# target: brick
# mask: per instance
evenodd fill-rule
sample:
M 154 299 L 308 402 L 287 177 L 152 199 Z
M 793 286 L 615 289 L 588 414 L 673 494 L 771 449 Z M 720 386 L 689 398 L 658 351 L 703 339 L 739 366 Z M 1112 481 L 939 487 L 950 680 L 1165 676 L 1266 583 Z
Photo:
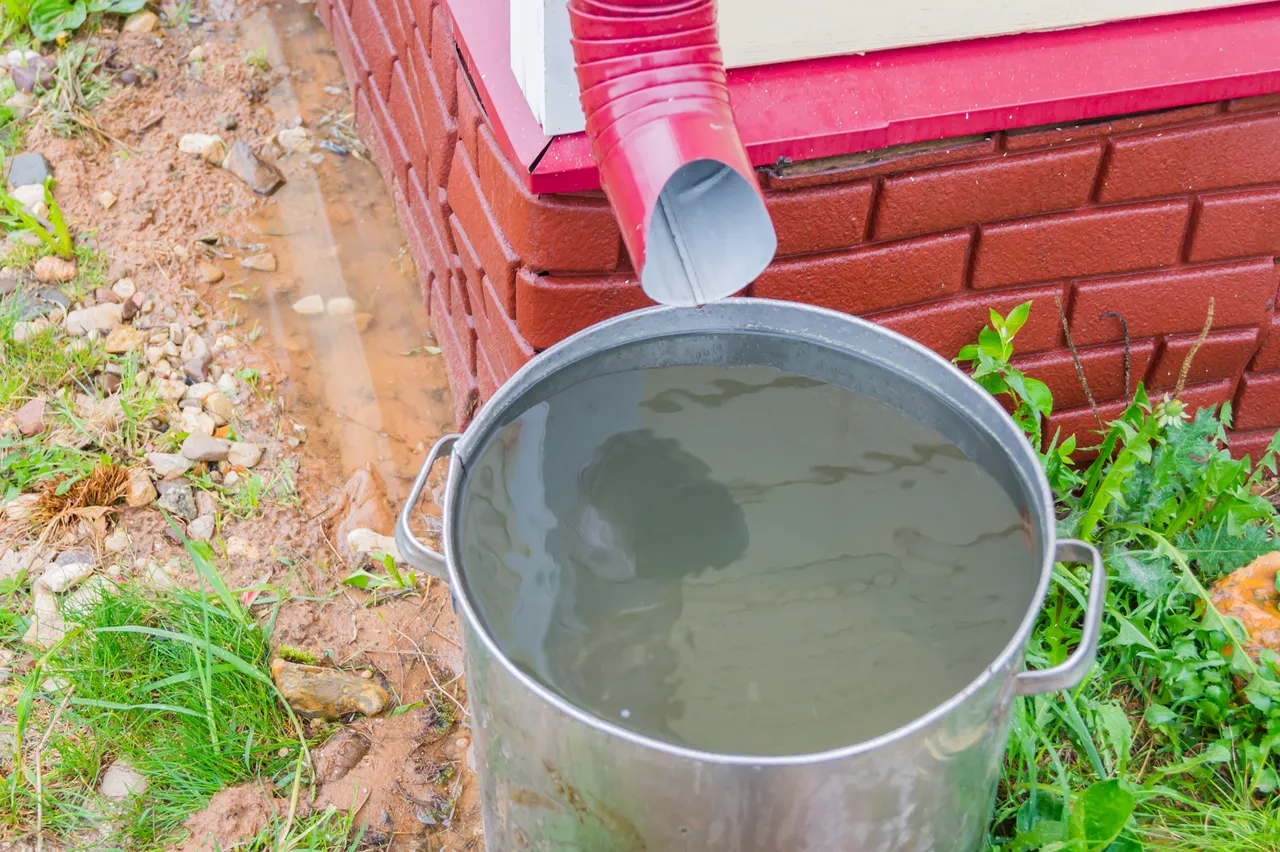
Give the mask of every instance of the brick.
M 1280 109 L 1280 92 L 1233 99 L 1226 103 L 1227 111 L 1232 113 L 1262 110 Z
M 1228 447 L 1233 457 L 1240 458 L 1247 456 L 1256 462 L 1265 454 L 1270 443 L 1274 438 L 1277 430 L 1273 428 L 1264 428 L 1264 429 L 1247 432 L 1230 431 L 1227 433 Z
M 838 253 L 777 260 L 756 279 L 751 293 L 759 297 L 805 302 L 853 314 L 861 314 L 928 301 L 959 293 L 962 288 L 970 236 L 967 231 L 867 247 Z
M 411 219 L 420 231 L 424 244 L 425 255 L 428 259 L 428 267 L 438 278 L 446 278 L 452 270 L 451 253 L 447 248 L 432 215 L 428 209 L 429 202 L 426 190 L 414 169 L 410 169 L 409 178 L 406 184 Z M 441 295 L 447 306 L 448 295 Z
M 1280 114 L 1218 121 L 1190 128 L 1170 130 L 1113 140 L 1111 153 L 1100 190 L 1100 200 L 1107 202 L 1280 181 Z
M 852 246 L 864 241 L 874 188 L 870 182 L 856 182 L 806 189 L 767 192 L 765 199 L 778 239 L 777 255 L 805 254 Z
M 1258 329 L 1250 328 L 1212 333 L 1205 338 L 1189 368 L 1187 382 L 1196 383 L 1239 377 L 1254 355 L 1258 341 Z M 1176 386 L 1179 373 L 1199 334 L 1167 336 L 1147 385 L 1155 389 L 1167 389 Z
M 479 401 L 482 406 L 490 399 L 504 381 L 506 377 L 499 378 L 486 349 L 482 341 L 477 350 L 477 377 Z
M 1060 441 L 1074 434 L 1077 439 L 1077 445 L 1083 449 L 1094 448 L 1101 442 L 1097 420 L 1090 406 L 1085 405 L 1055 412 L 1050 418 L 1045 430 L 1046 438 L 1050 438 L 1060 429 Z M 1191 412 L 1230 401 L 1235 393 L 1237 380 L 1228 380 L 1187 386 L 1180 398 Z M 1129 404 L 1124 399 L 1098 405 L 1098 412 L 1104 424 L 1115 420 Z M 1153 402 L 1158 398 L 1153 394 Z
M 523 337 L 516 323 L 504 309 L 490 279 L 486 277 L 483 282 L 484 309 L 488 324 L 491 347 L 491 362 L 503 380 L 516 372 L 534 356 L 534 349 Z
M 384 99 L 371 90 L 370 97 L 375 124 L 384 146 L 390 170 L 402 183 L 407 181 L 407 171 L 411 162 L 409 152 L 401 132 L 399 124 L 393 120 Z M 389 180 L 388 166 L 379 164 L 385 180 Z
M 1025 150 L 1075 142 L 1129 132 L 1205 120 L 1220 113 L 1220 105 L 1215 102 L 1174 109 L 1148 112 L 1062 125 L 1039 126 L 1005 131 L 1005 147 L 1010 150 Z
M 1164 334 L 1199 332 L 1204 326 L 1210 297 L 1214 299 L 1214 328 L 1256 325 L 1266 317 L 1277 287 L 1275 264 L 1269 259 L 1263 259 L 1108 278 L 1077 284 L 1071 312 L 1071 331 L 1077 346 L 1122 340 L 1124 333 L 1121 322 L 1113 316 L 1102 316 L 1109 312 L 1119 313 L 1127 323 L 1130 337 L 1134 339 Z
M 401 3 L 396 0 L 384 0 L 381 4 L 382 14 L 394 53 L 398 56 L 403 56 L 408 43 L 408 36 L 412 26 L 407 24 L 402 12 Z
M 371 78 L 382 98 L 387 98 L 389 94 L 392 66 L 396 57 L 396 52 L 388 29 L 382 14 L 377 10 L 376 0 L 353 0 L 351 11 L 351 21 L 352 31 L 356 36 L 367 60 Z
M 1127 398 L 1146 375 L 1156 349 L 1155 340 L 1138 340 L 1130 344 L 1130 384 L 1126 393 L 1124 364 L 1125 349 L 1122 344 L 1078 349 L 1082 369 L 1095 400 L 1100 402 L 1118 398 Z M 1070 352 L 1064 350 L 1015 359 L 1014 366 L 1048 385 L 1053 394 L 1055 408 L 1065 408 L 1086 404 L 1087 397 L 1080 383 L 1075 364 Z
M 450 313 L 444 306 L 439 294 L 443 288 L 432 289 L 433 306 L 430 315 L 434 334 L 440 347 L 451 392 L 456 428 L 463 429 L 469 423 L 478 402 L 478 384 L 475 374 L 468 369 L 464 359 L 463 346 L 454 330 Z
M 1249 368 L 1254 372 L 1280 370 L 1280 315 L 1273 314 L 1263 328 L 1263 340 Z
M 334 2 L 331 11 L 332 21 L 330 32 L 353 98 L 358 90 L 366 86 L 370 71 L 368 62 L 353 29 L 349 15 L 341 2 Z
M 332 10 L 333 0 L 317 0 L 317 15 L 326 29 L 331 31 L 332 27 Z
M 778 165 L 763 169 L 760 174 L 764 186 L 769 189 L 790 190 L 841 183 L 975 159 L 995 154 L 998 149 L 997 134 L 988 134 L 886 147 L 873 151 Z
M 456 339 L 461 346 L 460 351 L 469 371 L 474 374 L 476 369 L 476 350 L 477 334 L 472 316 L 470 312 L 463 283 L 457 274 L 449 275 L 450 299 L 449 311 L 452 329 Z
M 463 67 L 459 64 L 456 74 L 458 105 L 456 117 L 458 137 L 474 162 L 479 157 L 477 135 L 479 127 L 485 123 L 485 114 L 480 100 Z
M 1280 373 L 1246 373 L 1242 380 L 1234 412 L 1234 428 L 1244 431 L 1280 426 Z
M 1280 187 L 1261 190 L 1207 195 L 1201 197 L 1201 206 L 1190 249 L 1189 259 L 1193 261 L 1220 259 L 1266 254 L 1275 255 L 1280 254 Z
M 408 156 L 408 164 L 418 169 L 425 169 L 427 165 L 427 157 L 424 134 L 419 116 L 410 94 L 411 90 L 406 76 L 404 63 L 397 60 L 393 68 L 390 98 L 388 105 L 389 113 L 401 133 Z
M 605 319 L 655 304 L 643 292 L 637 279 L 632 275 L 619 274 L 593 277 L 540 276 L 527 269 L 521 269 L 517 277 L 515 317 L 520 335 L 535 349 L 544 349 L 579 331 Z
M 449 228 L 453 237 L 457 255 L 466 281 L 469 287 L 474 283 L 478 286 L 484 275 L 482 264 L 467 233 L 455 215 L 451 215 L 449 219 Z
M 402 8 L 408 9 L 407 20 L 412 22 L 421 33 L 425 46 L 431 47 L 431 28 L 432 18 L 431 11 L 437 4 L 437 0 L 401 0 Z
M 505 235 L 524 263 L 537 271 L 568 272 L 614 271 L 619 253 L 620 237 L 612 211 L 604 199 L 562 195 L 533 195 L 526 188 L 521 177 L 505 157 L 486 126 L 480 129 L 478 168 L 481 189 Z
M 395 162 L 382 131 L 382 125 L 375 113 L 369 95 L 372 88 L 366 86 L 356 91 L 354 96 L 355 108 L 355 123 L 361 137 L 369 148 L 371 160 L 386 180 L 396 174 Z
M 1062 278 L 1131 271 L 1171 265 L 1178 261 L 1190 211 L 1186 201 L 1171 201 L 1152 204 L 1105 208 L 1094 208 L 981 227 L 973 275 L 973 286 L 982 288 L 1039 282 Z
M 434 42 L 429 49 L 435 77 L 439 85 L 444 102 L 450 114 L 457 114 L 457 95 L 456 78 L 458 66 L 457 51 L 447 16 L 442 5 L 437 5 L 433 11 L 432 32 L 443 36 L 433 38 Z
M 414 261 L 415 271 L 420 284 L 425 308 L 429 313 L 431 309 L 431 283 L 435 276 L 427 247 L 427 240 L 419 222 L 415 220 L 411 207 L 402 187 L 396 182 L 393 186 L 392 195 L 397 217 Z
M 1085 204 L 1091 196 L 1103 150 L 1101 142 L 1025 155 L 1005 155 L 1000 158 L 912 173 L 884 180 L 877 206 L 875 239 L 890 239 L 945 230 L 959 226 L 1015 218 L 1073 208 Z
M 515 313 L 514 280 L 519 258 L 506 239 L 481 191 L 479 179 L 464 150 L 459 145 L 456 149 L 448 183 L 447 195 L 451 207 L 471 240 L 484 271 L 494 283 L 504 309 Z
M 418 40 L 410 50 L 410 63 L 418 83 L 417 91 L 419 112 L 422 118 L 428 157 L 440 186 L 446 186 L 452 164 L 452 153 L 457 141 L 457 123 L 444 101 L 424 47 Z
M 1054 301 L 1055 294 L 1066 300 L 1066 288 L 1061 285 L 1051 285 L 1006 292 L 978 293 L 964 295 L 906 309 L 871 315 L 874 321 L 920 342 L 946 358 L 954 358 L 963 346 L 976 342 L 979 331 L 989 322 L 989 312 L 993 309 L 1004 314 L 1021 303 L 1029 300 L 1033 302 L 1028 320 L 1017 336 L 1018 351 L 1027 354 L 1058 348 L 1062 344 L 1060 323 Z

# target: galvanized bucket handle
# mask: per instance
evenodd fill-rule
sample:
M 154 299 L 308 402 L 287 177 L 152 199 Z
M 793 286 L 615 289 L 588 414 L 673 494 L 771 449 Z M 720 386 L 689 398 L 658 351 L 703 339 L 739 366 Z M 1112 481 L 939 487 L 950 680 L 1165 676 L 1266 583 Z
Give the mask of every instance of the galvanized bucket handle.
M 1092 569 L 1080 644 L 1072 655 L 1060 665 L 1044 670 L 1022 671 L 1015 678 L 1016 695 L 1027 696 L 1055 692 L 1074 688 L 1082 681 L 1095 661 L 1098 648 L 1107 587 L 1107 573 L 1100 553 L 1093 545 L 1077 540 L 1062 540 L 1057 543 L 1054 561 L 1070 563 L 1089 563 Z
M 410 524 L 411 515 L 418 503 L 430 473 L 438 459 L 451 457 L 454 444 L 463 436 L 459 434 L 445 434 L 434 444 L 412 486 L 399 516 L 395 530 L 395 541 L 402 557 L 412 566 L 442 580 L 449 580 L 445 556 L 422 543 L 413 533 Z

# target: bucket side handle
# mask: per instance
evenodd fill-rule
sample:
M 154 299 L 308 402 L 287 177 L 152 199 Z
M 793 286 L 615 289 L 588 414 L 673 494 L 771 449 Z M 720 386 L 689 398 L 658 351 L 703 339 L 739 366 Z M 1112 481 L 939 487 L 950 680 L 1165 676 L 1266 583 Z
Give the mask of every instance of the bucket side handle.
M 1080 644 L 1071 656 L 1063 663 L 1050 669 L 1021 671 L 1015 677 L 1016 695 L 1027 696 L 1061 691 L 1073 688 L 1083 680 L 1096 659 L 1107 589 L 1107 573 L 1100 553 L 1093 545 L 1077 540 L 1058 541 L 1054 561 L 1091 564 L 1091 576 Z
M 451 456 L 454 444 L 461 438 L 461 434 L 448 434 L 441 437 L 432 447 L 410 490 L 397 521 L 395 531 L 395 541 L 402 557 L 413 567 L 426 572 L 436 578 L 447 581 L 448 577 L 445 557 L 420 541 L 413 533 L 410 524 L 413 511 L 418 504 L 430 472 L 439 459 Z

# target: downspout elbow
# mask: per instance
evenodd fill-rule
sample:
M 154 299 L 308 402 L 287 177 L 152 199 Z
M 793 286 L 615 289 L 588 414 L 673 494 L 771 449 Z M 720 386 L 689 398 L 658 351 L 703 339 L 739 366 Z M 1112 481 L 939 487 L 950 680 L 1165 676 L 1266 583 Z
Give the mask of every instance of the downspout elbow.
M 776 253 L 776 236 L 753 169 L 734 122 L 717 33 L 715 0 L 568 0 L 576 68 L 589 137 L 603 187 L 618 220 L 625 243 L 646 294 L 659 303 L 690 306 L 714 302 L 738 292 L 763 271 Z

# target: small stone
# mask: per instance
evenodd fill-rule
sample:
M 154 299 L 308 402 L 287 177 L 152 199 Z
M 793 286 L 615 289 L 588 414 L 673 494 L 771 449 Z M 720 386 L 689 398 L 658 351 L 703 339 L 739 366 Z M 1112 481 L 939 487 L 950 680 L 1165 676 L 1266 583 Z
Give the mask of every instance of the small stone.
M 207 382 L 198 382 L 187 387 L 186 392 L 183 397 L 184 400 L 194 400 L 201 403 L 209 394 L 214 393 L 217 389 L 214 384 Z
M 142 9 L 131 14 L 126 18 L 121 28 L 121 32 L 134 34 L 143 33 L 149 33 L 155 30 L 159 24 L 159 17 L 153 12 L 146 9 Z
M 226 546 L 228 555 L 234 557 L 239 557 L 253 561 L 259 559 L 259 553 L 256 547 L 242 537 L 234 536 L 229 536 L 226 542 Z
M 24 344 L 34 339 L 50 327 L 50 322 L 42 317 L 31 321 L 21 321 L 14 324 L 13 329 L 13 339 L 15 343 Z
M 27 402 L 15 412 L 14 417 L 17 427 L 23 436 L 30 437 L 43 432 L 45 428 L 43 417 L 45 410 L 46 402 L 43 398 L 37 397 Z
M 175 577 L 178 573 L 176 566 L 168 565 L 162 566 L 153 562 L 147 562 L 142 570 L 142 579 L 148 585 L 154 588 L 168 588 L 175 585 Z
M 235 470 L 230 470 L 223 476 L 223 484 L 225 488 L 232 489 L 238 486 L 241 480 L 240 476 Z
M 30 574 L 38 567 L 42 566 L 48 559 L 41 559 L 42 553 L 35 545 L 24 549 L 12 548 L 4 552 L 0 559 L 0 580 L 13 580 L 24 572 Z M 13 505 L 15 501 L 6 505 L 6 510 Z M 36 496 L 34 495 L 21 495 L 25 496 Z
M 45 283 L 66 282 L 75 278 L 78 270 L 75 263 L 55 256 L 49 255 L 39 259 L 34 266 L 34 272 L 38 279 Z
M 131 298 L 137 291 L 135 282 L 129 277 L 119 279 L 111 288 L 111 291 L 123 301 Z
M 103 539 L 103 547 L 110 553 L 121 553 L 128 549 L 130 542 L 129 535 L 122 529 L 117 529 Z
M 209 515 L 216 515 L 217 509 L 217 502 L 215 497 L 208 491 L 201 490 L 196 493 L 196 503 L 199 516 Z
M 76 563 L 56 564 L 45 570 L 36 583 L 55 593 L 62 593 L 68 591 L 94 573 L 95 565 L 90 561 Z
M 198 263 L 198 270 L 204 284 L 215 284 L 222 281 L 225 277 L 225 272 L 215 264 L 205 261 Z
M 187 527 L 187 535 L 191 540 L 206 542 L 212 539 L 216 526 L 214 517 L 210 515 L 203 515 L 190 522 Z
M 165 492 L 159 499 L 156 505 L 160 508 L 172 514 L 189 521 L 194 521 L 198 515 L 197 508 L 195 504 L 193 490 L 189 484 L 183 482 L 176 484 Z
M 393 537 L 381 535 L 370 529 L 364 528 L 357 528 L 349 532 L 347 538 L 348 551 L 353 555 L 371 553 L 379 553 L 389 555 L 398 563 L 404 562 Z
M 193 462 L 182 454 L 152 452 L 147 454 L 147 460 L 161 480 L 176 480 L 192 468 Z
M 126 354 L 139 348 L 143 343 L 144 337 L 142 332 L 129 326 L 122 325 L 112 330 L 108 335 L 104 344 L 105 351 L 109 354 Z
M 194 382 L 204 382 L 208 377 L 208 371 L 209 355 L 191 359 L 183 363 L 183 373 Z
M 134 293 L 132 296 L 121 303 L 121 312 L 122 320 L 127 322 L 132 320 L 141 310 L 144 303 L 143 297 L 141 293 Z
M 82 336 L 93 331 L 106 334 L 122 324 L 122 307 L 112 302 L 78 310 L 74 310 L 67 314 L 65 323 L 68 333 Z
M 84 548 L 70 548 L 59 553 L 52 563 L 58 566 L 88 563 L 95 563 L 95 557 L 92 551 Z
M 47 649 L 63 639 L 65 635 L 65 622 L 62 616 L 54 593 L 41 583 L 35 583 L 32 588 L 32 608 L 30 626 L 22 638 L 25 643 L 41 649 Z
M 96 288 L 93 293 L 94 302 L 101 303 L 109 302 L 112 303 L 120 303 L 124 301 L 111 290 L 107 288 Z
M 153 384 L 161 398 L 169 402 L 176 402 L 182 399 L 188 386 L 183 382 L 175 379 L 160 378 L 155 380 Z M 161 361 L 155 365 L 158 373 L 161 367 L 167 367 L 167 362 Z
M 298 152 L 307 153 L 311 151 L 311 142 L 307 130 L 300 126 L 281 130 L 277 135 L 276 140 L 283 150 L 288 153 L 294 153 Z
M 187 58 L 191 62 L 201 62 L 204 58 L 204 45 L 198 44 L 193 47 L 189 52 Z
M 228 453 L 227 460 L 233 467 L 247 469 L 255 467 L 261 461 L 264 451 L 264 447 L 258 444 L 243 442 L 233 442 Z
M 353 319 L 356 328 L 359 333 L 367 331 L 372 325 L 374 321 L 374 317 L 371 313 L 363 312 L 355 313 Z
M 105 577 L 95 574 L 62 601 L 61 607 L 64 617 L 75 621 L 87 614 L 104 596 L 107 589 L 114 585 Z
M 136 770 L 124 761 L 117 760 L 105 771 L 98 790 L 99 794 L 105 798 L 114 801 L 124 801 L 145 791 L 148 785 L 146 779 Z M 140 11 L 131 16 L 129 21 L 140 15 L 148 15 L 153 19 L 157 18 L 152 12 Z M 131 30 L 135 32 L 146 32 L 154 28 L 154 19 L 152 25 L 146 30 Z
M 353 299 L 346 297 L 336 297 L 328 300 L 326 307 L 327 313 L 332 316 L 338 316 L 349 315 L 354 313 L 356 305 Z
M 122 380 L 119 375 L 111 373 L 105 373 L 100 378 L 100 385 L 105 395 L 109 396 L 116 393 L 122 385 Z
M 207 435 L 193 433 L 187 437 L 183 443 L 181 452 L 184 457 L 193 461 L 213 462 L 226 460 L 230 449 L 230 442 L 225 440 L 211 437 Z
M 218 426 L 213 417 L 196 406 L 193 405 L 183 408 L 181 417 L 183 429 L 192 435 L 199 435 L 212 436 Z
M 239 140 L 233 144 L 221 166 L 246 183 L 255 193 L 266 196 L 275 192 L 286 180 L 275 166 L 260 159 L 245 141 Z
M 47 179 L 52 176 L 52 169 L 48 161 L 43 154 L 36 152 L 25 152 L 14 156 L 10 159 L 6 169 L 6 179 L 10 187 L 20 187 L 30 185 L 38 185 L 43 193 L 43 187 Z
M 212 164 L 219 164 L 224 158 L 226 154 L 226 146 L 221 138 L 212 134 L 186 134 L 180 139 L 178 147 L 181 152 L 197 156 Z
M 96 200 L 100 207 L 104 210 L 109 210 L 114 206 L 117 201 L 117 196 L 109 190 L 104 190 L 97 195 Z
M 379 714 L 389 702 L 389 695 L 381 686 L 354 675 L 334 669 L 292 663 L 276 658 L 271 665 L 273 678 L 282 695 L 295 712 L 305 718 L 334 720 L 353 712 L 369 716 Z
M 224 372 L 218 379 L 216 385 L 217 389 L 229 397 L 234 397 L 238 395 L 239 391 L 239 382 L 231 372 Z
M 277 270 L 278 266 L 277 260 L 274 254 L 269 252 L 266 252 L 249 256 L 241 260 L 241 265 L 245 268 L 258 271 L 273 272 Z
M 203 404 L 206 411 L 213 416 L 217 425 L 222 425 L 230 421 L 234 413 L 234 407 L 231 401 L 220 391 L 215 391 L 204 398 Z
M 48 209 L 45 203 L 45 189 L 42 185 L 31 184 L 18 187 L 11 192 L 12 197 L 20 203 L 26 211 L 40 218 L 48 217 Z
M 312 294 L 294 303 L 293 308 L 295 312 L 301 315 L 317 315 L 325 312 L 325 302 L 322 296 L 316 294 Z
M 136 508 L 149 505 L 157 499 L 157 493 L 149 476 L 143 468 L 135 467 L 129 470 L 125 496 L 126 502 L 129 507 Z
M 312 752 L 312 759 L 316 783 L 325 783 L 339 780 L 347 775 L 365 756 L 369 752 L 371 745 L 369 737 L 360 732 L 348 729 L 344 729 L 335 734 L 320 747 Z

